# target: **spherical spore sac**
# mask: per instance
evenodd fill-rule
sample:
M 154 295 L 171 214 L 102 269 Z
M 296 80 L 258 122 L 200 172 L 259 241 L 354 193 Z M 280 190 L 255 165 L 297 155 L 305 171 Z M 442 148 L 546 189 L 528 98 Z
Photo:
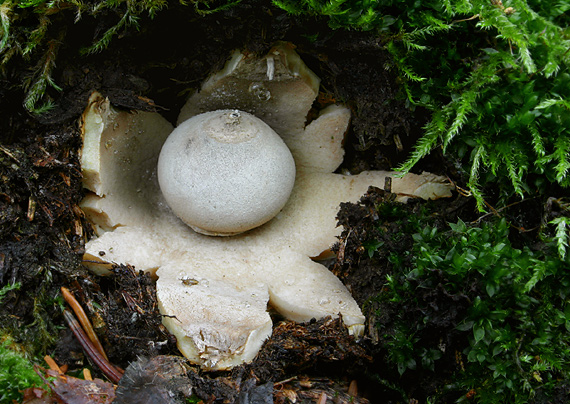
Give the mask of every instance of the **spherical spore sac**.
M 266 123 L 251 114 L 236 110 L 218 110 L 197 115 L 180 124 L 170 135 L 163 146 L 158 163 L 158 181 L 165 200 L 176 215 L 193 229 L 201 234 L 227 236 L 241 233 L 261 225 L 273 218 L 286 204 L 295 182 L 295 162 L 285 143 Z

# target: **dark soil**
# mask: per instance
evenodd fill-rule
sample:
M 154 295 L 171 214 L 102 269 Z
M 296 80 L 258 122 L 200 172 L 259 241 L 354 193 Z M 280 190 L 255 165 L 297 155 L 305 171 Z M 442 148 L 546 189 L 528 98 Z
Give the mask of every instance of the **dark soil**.
M 458 217 L 473 217 L 472 201 L 462 197 L 451 200 L 425 201 L 413 200 L 404 205 L 395 201 L 395 195 L 371 186 L 368 193 L 357 204 L 349 203 L 342 204 L 338 219 L 344 230 L 339 241 L 332 249 L 338 254 L 332 270 L 349 288 L 366 315 L 366 337 L 362 344 L 366 346 L 368 354 L 374 358 L 370 371 L 384 381 L 385 387 L 377 387 L 382 394 L 386 403 L 399 402 L 402 394 L 391 386 L 401 385 L 409 397 L 423 402 L 427 397 L 437 394 L 443 398 L 439 390 L 443 383 L 449 382 L 454 372 L 460 367 L 461 353 L 468 342 L 464 334 L 454 330 L 464 316 L 471 303 L 467 296 L 461 294 L 449 295 L 441 283 L 438 288 L 427 288 L 413 301 L 396 304 L 384 301 L 381 297 L 386 287 L 386 277 L 394 274 L 394 256 L 405 257 L 402 267 L 413 267 L 412 257 L 405 252 L 411 251 L 414 242 L 412 236 L 417 231 L 409 224 L 409 219 L 417 216 L 426 217 L 432 227 L 445 228 L 448 222 L 455 222 Z M 393 324 L 396 317 L 410 324 L 429 322 L 416 345 L 428 347 L 444 347 L 444 355 L 435 371 L 409 370 L 402 377 L 390 367 L 383 366 L 388 360 L 389 353 L 386 349 L 386 336 L 395 332 Z M 370 253 L 365 246 L 372 240 L 382 243 L 381 247 Z M 447 402 L 454 402 L 459 397 L 449 397 Z
M 111 12 L 96 20 L 88 16 L 75 25 L 72 13 L 61 12 L 58 24 L 51 24 L 48 35 L 60 39 L 54 80 L 63 90 L 50 93 L 57 107 L 42 116 L 31 116 L 22 107 L 24 93 L 21 85 L 29 69 L 26 60 L 15 61 L 0 81 L 0 243 L 0 286 L 20 283 L 21 287 L 6 294 L 0 306 L 0 322 L 5 330 L 36 355 L 52 354 L 58 362 L 77 369 L 89 364 L 63 321 L 60 286 L 69 287 L 86 309 L 114 364 L 126 368 L 138 358 L 177 353 L 173 341 L 161 325 L 151 280 L 130 267 L 116 268 L 116 275 L 101 280 L 81 267 L 82 248 L 92 232 L 77 204 L 83 196 L 78 153 L 81 143 L 78 121 L 91 91 L 98 90 L 110 99 L 114 105 L 129 109 L 157 110 L 173 123 L 184 101 L 212 71 L 222 66 L 231 51 L 237 48 L 260 54 L 268 50 L 277 39 L 293 42 L 304 61 L 322 78 L 321 94 L 315 107 L 335 101 L 345 102 L 353 111 L 352 127 L 346 141 L 347 158 L 340 170 L 389 169 L 404 161 L 427 118 L 425 111 L 408 109 L 390 68 L 391 58 L 374 34 L 330 30 L 323 19 L 291 17 L 279 10 L 252 0 L 243 2 L 230 10 L 199 17 L 191 8 L 172 3 L 170 9 L 160 12 L 155 19 L 142 19 L 140 31 L 131 30 L 114 39 L 106 51 L 83 57 L 79 52 L 107 27 L 117 22 L 118 16 Z M 282 391 L 291 390 L 306 402 L 315 402 L 319 391 L 333 391 L 343 398 L 351 380 L 358 379 L 362 395 L 378 403 L 396 399 L 393 391 L 381 388 L 373 375 L 382 367 L 378 338 L 369 330 L 367 340 L 357 344 L 338 321 L 327 319 L 302 326 L 287 321 L 278 325 L 255 362 L 226 373 L 204 374 L 189 368 L 187 375 L 202 400 L 238 402 L 268 382 L 281 382 Z M 374 306 L 364 304 L 383 286 L 382 269 L 361 252 L 362 241 L 367 238 L 375 200 L 387 196 L 377 191 L 360 205 L 345 205 L 339 216 L 340 223 L 352 232 L 340 240 L 334 269 L 349 286 L 370 319 L 374 319 Z M 451 218 L 475 219 L 473 202 L 461 197 L 434 204 L 434 221 L 443 222 Z M 417 168 L 457 177 L 453 169 L 437 153 Z M 415 389 L 425 394 L 437 383 L 427 379 Z M 454 313 L 446 313 L 439 321 L 451 321 Z M 378 391 L 386 391 L 388 395 L 378 402 Z M 464 309 L 459 298 L 455 306 L 458 311 Z M 411 215 L 419 202 L 409 205 Z M 406 248 L 406 243 L 392 247 Z

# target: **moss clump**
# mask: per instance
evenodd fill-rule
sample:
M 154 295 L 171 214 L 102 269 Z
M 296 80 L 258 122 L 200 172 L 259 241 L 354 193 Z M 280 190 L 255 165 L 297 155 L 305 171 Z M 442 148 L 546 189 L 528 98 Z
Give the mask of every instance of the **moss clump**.
M 41 378 L 36 374 L 32 363 L 25 355 L 14 348 L 14 343 L 9 339 L 5 339 L 0 345 L 0 404 L 11 404 L 15 401 L 20 403 L 23 397 L 21 392 L 27 388 L 37 386 L 41 386 L 44 384 Z
M 393 273 L 387 276 L 386 292 L 380 295 L 381 306 L 400 306 L 402 315 L 396 318 L 393 324 L 383 324 L 380 331 L 386 338 L 390 358 L 402 373 L 408 368 L 434 369 L 436 363 L 447 351 L 444 336 L 455 335 L 455 341 L 465 343 L 454 347 L 464 361 L 453 377 L 453 390 L 466 393 L 474 389 L 480 403 L 512 402 L 526 404 L 538 391 L 547 396 L 570 379 L 570 306 L 566 298 L 570 295 L 569 263 L 560 260 L 551 245 L 545 245 L 544 249 L 516 248 L 509 242 L 509 225 L 504 219 L 479 226 L 468 225 L 460 221 L 441 229 L 427 225 L 412 235 L 414 241 L 410 266 L 394 266 Z M 465 312 L 459 311 L 447 330 L 439 322 L 435 323 L 446 304 L 458 307 L 457 302 L 465 302 Z M 433 338 L 436 330 L 440 340 Z M 397 335 L 407 335 L 401 340 Z M 419 317 L 421 306 L 424 314 Z
M 570 8 L 566 2 L 550 3 L 526 0 L 451 0 L 441 2 L 349 0 L 267 0 L 263 7 L 281 9 L 293 15 L 311 18 L 327 19 L 331 28 L 367 31 L 376 37 L 378 44 L 390 52 L 394 60 L 385 65 L 399 76 L 402 93 L 410 108 L 422 107 L 431 110 L 431 118 L 408 161 L 399 168 L 407 172 L 434 149 L 441 148 L 461 169 L 469 190 L 476 199 L 480 210 L 486 209 L 486 197 L 497 184 L 500 192 L 492 197 L 494 204 L 506 203 L 515 194 L 522 198 L 537 192 L 551 192 L 551 184 L 567 188 L 570 184 L 569 98 L 570 78 L 570 38 L 567 12 Z M 24 57 L 32 68 L 22 84 L 26 92 L 24 104 L 29 111 L 42 112 L 52 107 L 50 97 L 60 89 L 53 77 L 57 54 L 71 25 L 82 23 L 89 25 L 101 17 L 105 21 L 94 24 L 92 42 L 83 44 L 83 53 L 101 52 L 114 38 L 143 28 L 170 3 L 164 0 L 72 2 L 64 3 L 41 0 L 8 0 L 0 4 L 0 68 L 4 68 L 14 56 Z M 228 0 L 197 0 L 182 4 L 194 7 L 194 19 L 218 11 L 226 11 L 241 2 Z
M 368 196 L 359 205 L 353 206 L 352 212 L 362 211 L 362 218 L 347 226 L 345 218 L 339 217 L 346 227 L 341 239 L 344 244 L 343 261 L 334 266 L 351 286 L 375 330 L 369 337 L 377 341 L 375 362 L 382 365 L 376 369 L 378 379 L 393 392 L 397 391 L 404 400 L 415 399 L 441 403 L 448 403 L 465 400 L 467 395 L 476 396 L 479 403 L 510 403 L 545 402 L 568 388 L 570 377 L 570 263 L 567 257 L 561 259 L 554 241 L 525 239 L 511 233 L 511 224 L 504 218 L 490 218 L 486 222 L 466 224 L 451 210 L 448 217 L 432 203 L 416 203 L 405 205 Z M 366 291 L 364 283 L 373 287 Z
M 569 119 L 570 41 L 567 12 L 570 7 L 566 2 L 550 3 L 519 0 L 508 1 L 494 0 L 450 0 L 442 2 L 311 0 L 299 1 L 277 0 L 273 3 L 292 13 L 328 16 L 330 27 L 374 31 L 394 57 L 394 64 L 410 106 L 421 106 L 432 110 L 432 117 L 409 160 L 399 168 L 407 172 L 434 149 L 440 147 L 463 166 L 469 189 L 476 199 L 480 210 L 485 210 L 485 190 L 489 184 L 500 185 L 503 202 L 515 193 L 523 197 L 538 191 L 545 192 L 545 184 L 552 183 L 569 187 L 570 152 Z

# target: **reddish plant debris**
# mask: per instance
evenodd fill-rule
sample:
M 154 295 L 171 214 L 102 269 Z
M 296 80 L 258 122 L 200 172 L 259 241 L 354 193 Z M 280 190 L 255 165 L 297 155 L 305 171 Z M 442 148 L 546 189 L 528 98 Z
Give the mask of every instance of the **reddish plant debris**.
M 50 369 L 44 369 L 37 367 L 36 371 L 51 389 L 51 394 L 46 395 L 47 392 L 37 389 L 33 389 L 32 393 L 26 393 L 30 400 L 26 401 L 26 395 L 22 404 L 42 404 L 46 403 L 71 404 L 111 404 L 115 398 L 115 385 L 100 379 L 88 380 L 81 379 L 60 373 L 56 370 Z M 31 394 L 36 395 L 35 399 Z M 32 401 L 37 399 L 41 401 Z

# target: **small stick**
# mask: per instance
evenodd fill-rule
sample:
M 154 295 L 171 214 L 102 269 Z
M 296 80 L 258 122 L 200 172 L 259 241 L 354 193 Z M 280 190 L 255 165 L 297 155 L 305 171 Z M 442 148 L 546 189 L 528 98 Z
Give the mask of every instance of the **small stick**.
M 122 372 L 107 361 L 94 346 L 83 329 L 70 311 L 66 309 L 63 313 L 66 321 L 68 325 L 85 350 L 87 354 L 108 378 L 115 384 L 119 382 L 122 376 Z
M 88 368 L 84 368 L 83 371 L 83 375 L 85 380 L 93 381 L 92 376 L 90 370 Z
M 296 380 L 297 380 L 297 376 L 292 376 L 294 377 L 291 377 L 281 381 L 275 382 L 275 384 L 282 385 L 283 385 L 291 381 Z
M 59 374 L 63 374 L 62 370 L 60 368 L 55 361 L 55 360 L 48 355 L 46 355 L 45 357 L 44 355 L 44 360 L 47 364 L 51 370 L 57 371 Z
M 357 382 L 355 379 L 351 381 L 351 382 L 348 389 L 348 395 L 352 397 L 356 397 L 358 394 Z
M 70 305 L 82 326 L 87 335 L 92 342 L 94 346 L 104 358 L 108 361 L 108 358 L 101 343 L 100 342 L 85 312 L 70 290 L 64 287 L 61 287 L 61 291 L 64 298 L 69 305 Z

